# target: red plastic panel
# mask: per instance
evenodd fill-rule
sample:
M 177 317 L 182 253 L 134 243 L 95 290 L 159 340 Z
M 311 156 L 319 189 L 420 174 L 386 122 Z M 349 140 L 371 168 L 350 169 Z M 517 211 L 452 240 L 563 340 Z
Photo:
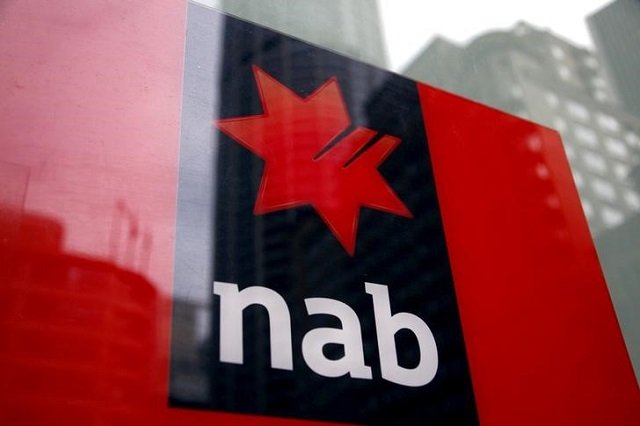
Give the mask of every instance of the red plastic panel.
M 632 425 L 640 418 L 640 395 L 559 136 L 557 132 L 425 85 L 419 85 L 431 154 L 479 415 L 483 425 Z

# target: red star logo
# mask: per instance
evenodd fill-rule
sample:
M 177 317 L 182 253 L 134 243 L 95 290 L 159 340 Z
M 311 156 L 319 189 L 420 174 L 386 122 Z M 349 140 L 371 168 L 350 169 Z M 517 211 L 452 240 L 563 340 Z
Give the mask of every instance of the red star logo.
M 350 120 L 335 76 L 326 82 L 308 97 L 302 98 L 254 65 L 254 73 L 258 86 L 264 113 L 259 115 L 225 119 L 215 122 L 218 128 L 264 160 L 265 164 L 254 212 L 260 214 L 307 205 L 311 205 L 350 255 L 354 254 L 360 207 L 367 207 L 410 218 L 411 213 L 376 169 L 400 143 L 400 139 L 386 134 L 372 144 L 368 144 L 378 132 L 360 126 L 336 143 L 335 139 L 349 127 Z

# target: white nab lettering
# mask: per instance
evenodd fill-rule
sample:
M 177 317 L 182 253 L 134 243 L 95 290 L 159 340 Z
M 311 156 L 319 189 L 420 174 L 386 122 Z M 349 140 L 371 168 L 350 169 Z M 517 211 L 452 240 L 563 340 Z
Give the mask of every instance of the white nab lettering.
M 365 283 L 365 290 L 372 298 L 382 378 L 401 385 L 415 387 L 426 385 L 435 377 L 438 366 L 438 357 L 435 339 L 428 325 L 417 316 L 406 312 L 391 313 L 388 287 L 380 284 Z M 288 306 L 282 296 L 272 289 L 260 286 L 252 286 L 239 291 L 237 284 L 215 281 L 212 292 L 220 297 L 220 361 L 225 363 L 244 364 L 243 345 L 243 310 L 252 305 L 260 305 L 267 310 L 269 321 L 271 361 L 272 368 L 293 370 L 291 317 Z M 327 298 L 306 298 L 305 303 L 309 315 L 323 314 L 334 316 L 340 320 L 341 328 L 320 327 L 308 331 L 302 339 L 302 355 L 309 368 L 317 374 L 327 377 L 338 377 L 346 375 L 360 379 L 372 379 L 372 369 L 365 363 L 360 321 L 355 311 L 343 302 Z M 406 368 L 399 365 L 395 337 L 396 333 L 403 329 L 411 332 L 416 338 L 419 351 L 419 362 L 415 368 Z M 330 359 L 325 356 L 323 349 L 327 344 L 337 344 L 343 347 L 344 355 L 338 359 Z

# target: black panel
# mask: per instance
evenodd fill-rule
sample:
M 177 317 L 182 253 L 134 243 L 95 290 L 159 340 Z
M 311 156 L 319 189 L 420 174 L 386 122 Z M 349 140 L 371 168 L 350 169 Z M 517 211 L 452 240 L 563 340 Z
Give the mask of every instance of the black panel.
M 183 139 L 180 153 L 197 152 L 196 144 L 217 144 L 217 157 L 211 157 L 212 168 L 217 169 L 215 206 L 179 205 L 180 209 L 203 208 L 203 214 L 214 215 L 214 231 L 202 232 L 202 238 L 214 235 L 215 258 L 201 260 L 211 263 L 213 276 L 191 276 L 187 284 L 176 275 L 176 282 L 206 290 L 209 300 L 202 301 L 210 313 L 204 339 L 184 339 L 185 334 L 194 334 L 195 323 L 186 312 L 179 321 L 174 313 L 171 373 L 170 402 L 173 406 L 342 422 L 376 424 L 476 424 L 477 419 L 452 280 L 416 86 L 412 81 L 251 24 L 226 16 L 222 52 L 215 46 L 202 46 L 196 30 L 189 33 L 187 55 L 197 49 L 211 49 L 213 55 L 220 55 L 220 79 L 218 87 L 202 89 L 202 96 L 219 96 L 219 113 L 201 124 L 213 126 L 212 139 Z M 361 210 L 355 255 L 350 257 L 312 207 L 306 206 L 260 215 L 252 214 L 265 162 L 233 139 L 217 131 L 212 123 L 216 120 L 263 113 L 252 67 L 256 65 L 301 96 L 307 96 L 333 76 L 337 77 L 354 127 L 361 126 L 401 138 L 400 146 L 381 164 L 379 171 L 415 217 L 411 219 L 366 208 Z M 365 293 L 364 281 L 388 285 L 392 312 L 408 312 L 419 316 L 431 328 L 438 347 L 439 365 L 435 380 L 421 387 L 409 387 L 382 380 L 371 297 Z M 219 363 L 219 298 L 212 295 L 212 280 L 236 283 L 242 288 L 258 285 L 275 290 L 287 301 L 292 317 L 294 369 L 290 371 L 271 369 L 268 317 L 262 307 L 250 307 L 244 310 L 244 365 Z M 318 326 L 338 327 L 340 322 L 328 315 L 307 315 L 304 298 L 323 297 L 345 302 L 356 312 L 361 322 L 366 364 L 372 367 L 373 379 L 327 378 L 312 372 L 302 357 L 301 344 L 304 333 Z M 415 366 L 419 356 L 415 336 L 404 330 L 395 335 L 401 366 Z M 188 262 L 186 246 L 193 243 L 178 226 L 177 263 Z M 190 8 L 190 28 L 206 14 L 219 22 L 220 14 L 204 8 Z M 176 293 L 174 312 L 188 311 L 190 305 Z M 343 349 L 339 345 L 326 347 L 328 357 L 340 357 Z M 185 91 L 197 83 L 185 78 Z M 189 114 L 193 106 L 186 105 L 184 114 Z M 181 183 L 179 191 L 189 190 Z

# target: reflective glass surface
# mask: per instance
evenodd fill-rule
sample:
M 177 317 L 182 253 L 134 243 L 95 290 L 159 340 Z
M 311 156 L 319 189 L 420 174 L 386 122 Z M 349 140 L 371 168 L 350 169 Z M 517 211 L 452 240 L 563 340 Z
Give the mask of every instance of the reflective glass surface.
M 534 7 L 446 5 L 389 0 L 270 1 L 218 0 L 134 2 L 61 0 L 49 7 L 27 1 L 0 4 L 0 424 L 6 424 L 331 424 L 636 424 L 640 419 L 640 249 L 640 34 L 640 4 L 637 0 L 591 1 L 540 12 Z

